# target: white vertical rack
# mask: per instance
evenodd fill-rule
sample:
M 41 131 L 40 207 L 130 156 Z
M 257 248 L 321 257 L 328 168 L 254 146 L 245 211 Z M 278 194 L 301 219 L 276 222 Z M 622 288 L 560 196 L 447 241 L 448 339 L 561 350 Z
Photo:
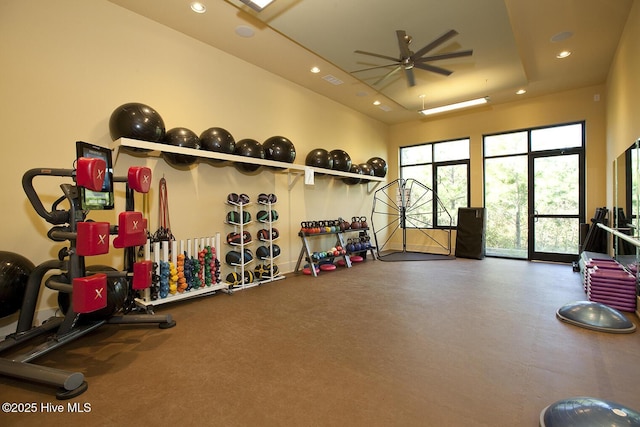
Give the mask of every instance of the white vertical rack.
M 240 243 L 236 245 L 234 244 L 230 244 L 235 250 L 238 249 L 240 254 L 240 264 L 235 263 L 227 264 L 232 266 L 235 272 L 239 274 L 242 279 L 240 286 L 232 286 L 232 284 L 227 282 L 230 291 L 246 289 L 260 284 L 255 279 L 251 282 L 247 284 L 247 277 L 252 277 L 246 273 L 251 271 L 245 268 L 254 260 L 246 260 L 245 251 L 247 244 L 254 242 L 245 242 L 244 240 L 245 226 L 249 225 L 252 221 L 250 220 L 245 223 L 244 219 L 246 210 L 246 207 L 251 203 L 246 203 L 242 202 L 238 203 L 234 203 L 228 200 L 227 204 L 233 207 L 233 212 L 236 212 L 239 218 L 239 222 L 237 223 L 227 221 L 228 224 L 233 226 L 233 231 L 239 233 L 240 237 Z
M 155 264 L 155 273 L 159 278 L 160 274 L 160 261 L 170 262 L 177 266 L 177 254 L 186 252 L 186 256 L 190 258 L 197 255 L 203 248 L 210 247 L 216 251 L 216 256 L 219 260 L 220 236 L 220 232 L 212 236 L 176 241 L 170 241 L 156 242 L 152 243 L 148 240 L 144 248 L 144 254 L 145 260 L 152 260 Z M 163 298 L 151 299 L 150 289 L 145 289 L 142 293 L 141 297 L 134 299 L 137 305 L 151 311 L 155 305 L 156 306 L 191 298 L 214 294 L 216 291 L 225 289 L 229 286 L 224 282 L 220 282 L 198 288 L 170 294 Z M 153 253 L 151 250 L 153 244 Z M 180 252 L 177 251 L 179 246 Z
M 268 239 L 262 241 L 263 243 L 268 244 L 269 253 L 269 257 L 262 261 L 267 261 L 270 266 L 270 273 L 268 278 L 260 278 L 260 283 L 267 283 L 286 278 L 278 272 L 274 272 L 275 260 L 280 254 L 274 256 L 273 248 L 274 242 L 278 238 L 273 238 L 273 229 L 274 231 L 273 223 L 278 220 L 273 218 L 272 214 L 274 211 L 273 207 L 276 203 L 268 199 L 267 202 L 257 202 L 264 207 L 267 213 L 267 221 L 258 221 L 266 226 Z

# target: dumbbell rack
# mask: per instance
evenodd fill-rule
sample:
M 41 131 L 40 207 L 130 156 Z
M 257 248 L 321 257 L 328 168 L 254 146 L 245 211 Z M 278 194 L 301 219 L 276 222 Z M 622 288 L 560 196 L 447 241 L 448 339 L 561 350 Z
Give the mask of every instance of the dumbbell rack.
M 220 233 L 216 233 L 214 236 L 175 241 L 151 242 L 149 239 L 144 246 L 144 260 L 153 260 L 156 266 L 155 274 L 160 276 L 160 269 L 159 265 L 160 261 L 171 261 L 173 265 L 177 265 L 177 254 L 185 254 L 189 258 L 198 254 L 199 250 L 208 246 L 215 249 L 217 258 L 220 251 Z M 219 282 L 212 285 L 171 294 L 163 298 L 152 299 L 148 288 L 140 292 L 140 297 L 135 299 L 136 304 L 140 307 L 145 308 L 148 312 L 152 312 L 155 306 L 192 298 L 211 295 L 215 294 L 218 290 L 224 291 L 228 288 L 228 284 L 224 282 Z
M 304 259 L 309 262 L 311 275 L 317 277 L 316 267 L 320 262 L 315 261 L 312 255 L 313 253 L 310 248 L 310 238 L 332 235 L 336 235 L 336 245 L 346 248 L 344 233 L 361 232 L 367 232 L 368 228 L 355 228 L 342 231 L 331 232 L 307 233 L 300 231 L 298 234 L 302 241 L 302 246 L 294 272 L 299 271 Z M 343 258 L 345 262 L 345 266 L 348 268 L 352 268 L 352 262 L 349 253 L 344 255 L 334 256 L 334 258 Z M 373 246 L 366 250 L 372 251 L 371 252 L 373 259 L 376 259 L 374 248 Z

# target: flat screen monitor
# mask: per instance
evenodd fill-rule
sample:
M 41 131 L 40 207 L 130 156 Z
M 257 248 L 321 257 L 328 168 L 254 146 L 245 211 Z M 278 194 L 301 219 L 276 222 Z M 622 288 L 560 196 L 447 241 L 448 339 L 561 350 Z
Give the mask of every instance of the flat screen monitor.
M 106 164 L 106 170 L 105 177 L 101 191 L 92 191 L 82 187 L 79 188 L 80 194 L 80 202 L 83 210 L 98 210 L 113 209 L 114 205 L 113 182 L 113 171 L 111 151 L 112 150 L 85 142 L 79 141 L 76 144 L 77 157 L 94 158 L 99 158 L 104 160 Z

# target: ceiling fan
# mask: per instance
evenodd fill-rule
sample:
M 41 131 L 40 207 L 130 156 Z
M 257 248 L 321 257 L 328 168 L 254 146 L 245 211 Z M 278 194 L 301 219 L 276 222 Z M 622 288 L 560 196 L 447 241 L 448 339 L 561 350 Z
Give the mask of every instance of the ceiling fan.
M 373 84 L 378 85 L 402 69 L 404 69 L 407 80 L 409 86 L 415 86 L 415 77 L 413 71 L 413 67 L 447 76 L 453 73 L 452 71 L 429 64 L 429 62 L 446 59 L 470 56 L 473 54 L 473 50 L 466 50 L 455 52 L 424 56 L 425 55 L 458 34 L 456 30 L 450 30 L 438 38 L 434 40 L 414 53 L 409 48 L 412 38 L 403 30 L 397 30 L 396 32 L 400 54 L 399 58 L 389 56 L 365 51 L 357 50 L 354 53 L 372 56 L 393 61 L 392 63 L 353 71 L 355 73 L 393 66 L 395 67 Z

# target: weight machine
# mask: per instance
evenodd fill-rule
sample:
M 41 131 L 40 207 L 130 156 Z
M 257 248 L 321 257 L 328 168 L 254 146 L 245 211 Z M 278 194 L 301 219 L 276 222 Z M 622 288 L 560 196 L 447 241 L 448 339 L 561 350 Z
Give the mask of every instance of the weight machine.
M 25 352 L 0 358 L 0 374 L 11 377 L 57 387 L 56 398 L 69 399 L 81 394 L 89 388 L 82 372 L 71 372 L 30 363 L 35 359 L 52 351 L 106 324 L 157 324 L 162 330 L 177 325 L 170 315 L 129 314 L 137 310 L 133 296 L 138 290 L 150 287 L 153 282 L 153 264 L 149 261 L 136 262 L 136 247 L 145 244 L 147 237 L 147 220 L 134 210 L 134 192 L 147 193 L 151 183 L 151 169 L 144 167 L 131 167 L 126 177 L 114 177 L 112 173 L 111 150 L 82 142 L 77 142 L 78 155 L 74 169 L 33 168 L 23 175 L 22 185 L 28 199 L 38 215 L 54 226 L 46 234 L 54 242 L 68 242 L 68 246 L 59 250 L 58 259 L 46 261 L 36 267 L 29 276 L 15 332 L 0 341 L 0 354 L 25 346 L 36 337 L 48 336 L 43 343 L 33 345 Z M 86 219 L 92 209 L 113 209 L 113 182 L 126 184 L 126 211 L 119 213 L 117 227 L 105 222 L 94 222 Z M 51 317 L 39 326 L 33 326 L 37 302 L 43 282 L 46 287 L 59 292 L 59 301 L 63 315 Z M 53 203 L 50 210 L 46 209 L 33 184 L 34 177 L 70 177 L 76 184 L 66 183 L 60 185 L 63 195 Z M 110 268 L 103 271 L 89 270 L 85 265 L 85 257 L 109 253 L 110 235 L 116 236 L 113 240 L 114 247 L 124 249 L 124 268 L 120 271 Z M 119 307 L 108 301 L 109 283 L 114 280 L 125 280 L 127 294 Z M 69 205 L 69 209 L 59 209 L 65 200 Z

